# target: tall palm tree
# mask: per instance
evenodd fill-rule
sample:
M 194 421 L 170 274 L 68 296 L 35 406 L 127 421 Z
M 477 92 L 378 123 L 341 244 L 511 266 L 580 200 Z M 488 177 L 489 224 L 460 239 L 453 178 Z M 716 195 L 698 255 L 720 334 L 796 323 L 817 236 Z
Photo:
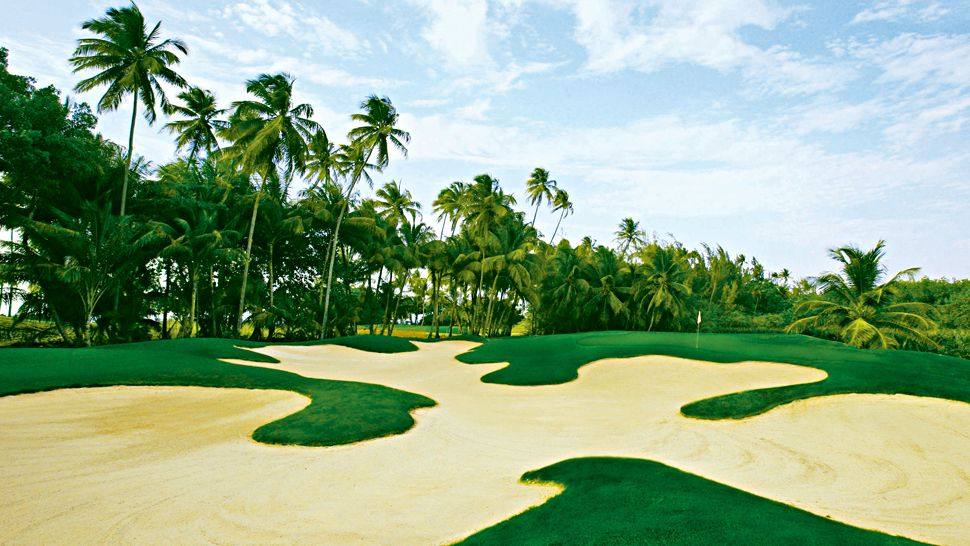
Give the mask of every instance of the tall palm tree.
M 434 212 L 437 213 L 442 224 L 440 239 L 444 239 L 444 233 L 445 227 L 450 221 L 452 228 L 452 235 L 453 235 L 462 211 L 467 185 L 460 181 L 456 181 L 440 191 L 436 199 L 432 204 Z
M 830 256 L 841 265 L 841 273 L 827 273 L 816 279 L 824 298 L 805 301 L 796 307 L 796 313 L 805 315 L 788 326 L 787 332 L 799 332 L 813 328 L 837 337 L 847 344 L 862 348 L 894 348 L 904 341 L 926 346 L 938 346 L 928 335 L 936 326 L 928 317 L 933 308 L 925 303 L 895 301 L 898 291 L 898 282 L 901 277 L 914 275 L 920 268 L 907 268 L 885 279 L 885 269 L 881 263 L 884 253 L 885 242 L 880 240 L 872 250 L 864 251 L 852 245 L 830 250 Z
M 187 149 L 189 153 L 189 159 L 193 160 L 202 152 L 208 154 L 220 148 L 217 136 L 218 132 L 223 131 L 229 126 L 227 121 L 218 118 L 228 110 L 218 108 L 215 97 L 211 92 L 193 86 L 189 90 L 181 92 L 177 97 L 184 103 L 180 105 L 172 105 L 169 110 L 169 114 L 178 114 L 183 118 L 166 124 L 165 128 L 170 132 L 176 135 L 177 150 Z
M 620 254 L 625 257 L 630 248 L 636 249 L 646 243 L 644 230 L 640 228 L 639 222 L 634 221 L 631 217 L 622 219 L 615 234 L 616 240 L 620 247 Z
M 469 228 L 469 233 L 478 248 L 480 265 L 478 287 L 474 293 L 477 303 L 474 322 L 476 331 L 481 328 L 480 311 L 485 268 L 484 263 L 487 256 L 487 250 L 498 246 L 500 241 L 494 230 L 503 218 L 512 213 L 510 206 L 515 201 L 512 196 L 503 192 L 497 180 L 486 174 L 475 176 L 474 182 L 471 186 L 467 214 L 467 224 Z
M 400 182 L 392 180 L 376 191 L 376 201 L 375 206 L 384 219 L 390 225 L 395 228 L 403 224 L 414 224 L 417 218 L 421 213 L 421 204 L 414 200 L 410 191 L 404 189 Z
M 558 231 L 561 222 L 565 216 L 573 212 L 573 204 L 570 202 L 568 193 L 562 189 L 557 189 L 553 199 L 553 211 L 560 211 L 560 215 L 553 233 L 550 239 L 550 245 L 552 244 Z
M 334 144 L 329 138 L 326 132 L 321 128 L 312 135 L 308 143 L 308 155 L 305 168 L 307 174 L 313 182 L 311 189 L 321 185 L 329 185 L 336 184 L 338 179 L 345 174 L 348 166 L 346 157 L 341 148 Z
M 179 39 L 160 39 L 160 21 L 149 31 L 142 12 L 133 2 L 129 7 L 108 9 L 104 17 L 85 21 L 81 27 L 99 37 L 80 38 L 71 60 L 75 72 L 92 69 L 100 71 L 93 76 L 79 82 L 74 89 L 79 92 L 86 92 L 107 85 L 107 89 L 98 103 L 98 112 L 115 111 L 128 94 L 132 95 L 132 112 L 123 178 L 120 215 L 125 216 L 126 210 L 128 177 L 132 158 L 134 133 L 139 101 L 145 106 L 145 117 L 149 124 L 155 123 L 156 115 L 156 103 L 166 110 L 169 105 L 161 84 L 183 87 L 187 85 L 184 79 L 171 68 L 181 60 L 178 53 L 187 54 L 189 49 Z
M 268 183 L 272 180 L 279 180 L 280 168 L 285 179 L 303 170 L 308 152 L 307 141 L 319 128 L 318 124 L 311 120 L 313 109 L 308 103 L 293 105 L 293 78 L 282 73 L 274 75 L 263 74 L 247 82 L 246 90 L 257 99 L 233 102 L 234 110 L 224 136 L 233 143 L 226 151 L 231 156 L 236 158 L 243 172 L 258 176 L 262 179 L 254 199 L 247 240 L 236 325 L 237 333 L 241 329 L 253 240 L 259 204 Z
M 652 330 L 655 324 L 659 324 L 665 320 L 672 321 L 680 319 L 686 313 L 686 301 L 691 292 L 688 282 L 689 268 L 683 258 L 678 254 L 676 249 L 671 247 L 656 247 L 644 261 L 643 275 L 634 288 L 634 298 L 644 306 L 649 319 L 648 330 Z
M 349 131 L 348 136 L 351 140 L 360 143 L 363 149 L 367 150 L 367 159 L 372 161 L 381 170 L 389 165 L 389 151 L 391 147 L 397 149 L 403 156 L 407 157 L 407 149 L 406 144 L 410 142 L 410 134 L 397 126 L 399 119 L 399 114 L 389 98 L 371 95 L 360 104 L 362 112 L 352 115 L 352 120 L 362 124 Z
M 410 134 L 398 127 L 399 115 L 389 98 L 371 95 L 360 104 L 362 112 L 352 115 L 352 120 L 362 124 L 348 131 L 348 136 L 351 140 L 351 145 L 345 148 L 349 167 L 350 180 L 347 188 L 344 209 L 341 209 L 332 237 L 326 285 L 323 320 L 321 326 L 321 340 L 328 331 L 329 308 L 332 288 L 333 270 L 340 227 L 346 206 L 358 182 L 363 177 L 370 181 L 368 171 L 372 169 L 381 170 L 389 164 L 389 151 L 391 147 L 397 149 L 402 155 L 407 156 L 406 144 L 410 141 Z
M 535 206 L 534 216 L 529 225 L 534 227 L 536 221 L 539 208 L 544 200 L 548 205 L 553 202 L 554 193 L 557 188 L 557 181 L 549 179 L 549 172 L 542 168 L 535 168 L 526 182 L 527 196 L 528 194 L 530 204 Z

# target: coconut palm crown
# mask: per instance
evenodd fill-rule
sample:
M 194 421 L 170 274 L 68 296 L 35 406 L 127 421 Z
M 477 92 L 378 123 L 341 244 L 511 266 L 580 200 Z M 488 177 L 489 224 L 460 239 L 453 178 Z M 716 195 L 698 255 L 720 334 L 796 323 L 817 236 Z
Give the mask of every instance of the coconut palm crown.
M 914 275 L 920 268 L 907 268 L 885 279 L 885 268 L 881 263 L 884 253 L 885 241 L 879 241 L 872 250 L 864 251 L 852 245 L 830 250 L 830 256 L 841 264 L 841 273 L 826 273 L 816 279 L 823 297 L 802 302 L 795 309 L 796 315 L 805 315 L 788 325 L 787 332 L 800 332 L 811 329 L 834 336 L 846 343 L 861 348 L 894 348 L 905 342 L 926 346 L 937 346 L 928 335 L 936 328 L 929 316 L 933 307 L 920 302 L 894 302 L 900 277 Z
M 73 56 L 69 59 L 75 71 L 98 70 L 96 74 L 79 82 L 74 89 L 80 93 L 106 86 L 106 90 L 97 104 L 98 112 L 115 111 L 127 95 L 133 95 L 133 105 L 123 179 L 120 214 L 124 215 L 126 211 L 128 172 L 133 152 L 134 131 L 139 101 L 145 106 L 144 116 L 151 125 L 156 119 L 156 105 L 166 110 L 170 107 L 161 84 L 167 84 L 177 87 L 187 87 L 186 81 L 170 67 L 181 61 L 179 54 L 188 54 L 187 46 L 180 40 L 160 38 L 160 21 L 149 31 L 142 12 L 133 2 L 129 7 L 108 9 L 104 17 L 83 22 L 82 28 L 98 36 L 79 39 Z
M 210 92 L 197 87 L 193 87 L 180 93 L 178 97 L 183 103 L 170 106 L 169 113 L 179 115 L 182 119 L 175 120 L 166 124 L 165 128 L 170 132 L 176 135 L 176 145 L 179 150 L 188 150 L 190 159 L 195 159 L 202 152 L 209 153 L 220 148 L 217 133 L 226 129 L 229 123 L 224 120 L 218 118 L 228 110 L 218 108 L 214 95 Z

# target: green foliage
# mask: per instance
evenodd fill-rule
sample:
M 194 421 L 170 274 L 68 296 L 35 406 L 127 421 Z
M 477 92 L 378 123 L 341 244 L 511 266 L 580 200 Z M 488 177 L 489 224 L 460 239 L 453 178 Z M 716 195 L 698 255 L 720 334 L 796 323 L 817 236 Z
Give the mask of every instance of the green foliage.
M 884 269 L 881 264 L 885 242 L 881 241 L 872 249 L 866 252 L 851 246 L 831 250 L 831 256 L 841 264 L 842 274 L 827 273 L 817 279 L 824 298 L 802 301 L 794 312 L 805 315 L 791 323 L 787 330 L 797 332 L 813 329 L 833 336 L 853 346 L 865 348 L 896 348 L 904 341 L 921 346 L 936 346 L 929 335 L 936 326 L 927 316 L 933 311 L 931 305 L 915 301 L 897 301 L 897 281 L 904 275 L 912 276 L 919 268 L 905 269 L 883 281 Z
M 730 487 L 656 462 L 645 460 L 600 457 L 567 460 L 524 474 L 521 480 L 528 482 L 562 484 L 566 490 L 542 504 L 466 538 L 460 544 L 737 544 L 918 544 L 912 541 L 847 525 Z
M 507 362 L 508 366 L 485 375 L 483 382 L 516 385 L 539 385 L 563 383 L 576 379 L 578 368 L 595 360 L 650 355 L 666 355 L 722 363 L 730 363 L 754 360 L 787 363 L 813 367 L 825 371 L 828 376 L 819 382 L 747 391 L 710 398 L 686 405 L 680 410 L 687 416 L 709 419 L 742 418 L 762 413 L 776 406 L 810 397 L 850 393 L 905 394 L 970 402 L 970 360 L 913 351 L 863 350 L 835 342 L 804 336 L 780 334 L 702 334 L 695 349 L 695 335 L 685 333 L 598 332 L 581 334 L 517 337 L 490 340 L 485 344 L 459 356 L 458 360 L 469 364 Z
M 431 204 L 441 228 L 429 226 L 404 181 L 382 181 L 371 199 L 359 196 L 362 181 L 371 187 L 395 154 L 406 155 L 410 138 L 391 99 L 373 94 L 363 100 L 342 145 L 312 120 L 313 106 L 294 100 L 294 79 L 286 74 L 263 74 L 245 83 L 249 97 L 222 109 L 213 94 L 182 81 L 172 68 L 188 50 L 178 39 L 165 40 L 133 5 L 88 22 L 73 61 L 79 70 L 101 70 L 78 85 L 106 88 L 100 109 L 114 109 L 128 93 L 152 120 L 157 106 L 173 118 L 166 125 L 185 157 L 153 169 L 143 160 L 94 134 L 95 119 L 86 106 L 64 104 L 54 88 L 35 89 L 30 79 L 7 73 L 5 51 L 0 81 L 0 225 L 18 232 L 0 261 L 1 300 L 21 302 L 18 320 L 52 324 L 64 344 L 117 342 L 177 336 L 247 336 L 255 340 L 308 340 L 365 332 L 391 334 L 402 323 L 429 325 L 428 338 L 509 336 L 513 331 L 546 334 L 601 330 L 694 331 L 698 312 L 705 332 L 778 332 L 793 322 L 812 335 L 850 341 L 862 346 L 928 349 L 966 356 L 970 293 L 964 281 L 929 281 L 906 290 L 900 279 L 857 301 L 836 303 L 833 277 L 794 281 L 787 269 L 768 273 L 757 259 L 705 245 L 698 249 L 648 236 L 643 224 L 632 217 L 621 220 L 614 248 L 589 239 L 553 244 L 573 208 L 568 192 L 545 168 L 534 168 L 525 180 L 526 210 L 518 210 L 515 196 L 487 172 L 448 184 Z M 50 279 L 67 254 L 43 245 L 39 230 L 62 234 L 113 225 L 100 242 L 116 241 L 125 257 L 123 275 L 104 273 L 107 266 L 66 268 L 56 284 Z M 552 234 L 539 234 L 534 226 L 544 204 L 556 222 Z M 172 105 L 151 81 L 187 86 Z M 82 270 L 98 283 L 94 296 L 82 300 Z M 872 322 L 835 319 L 879 312 Z M 811 307 L 828 310 L 812 319 L 803 313 Z M 310 187 L 301 193 L 292 191 L 302 176 Z M 26 337 L 47 341 L 50 337 L 35 331 Z M 66 223 L 66 218 L 85 219 L 85 226 Z M 139 246 L 142 235 L 159 241 Z M 937 316 L 939 329 L 923 318 Z M 102 211 L 99 221 L 84 211 Z M 131 192 L 130 215 L 124 203 Z
M 89 349 L 49 349 L 13 348 L 0 351 L 0 396 L 67 388 L 130 385 L 196 386 L 282 390 L 292 391 L 310 398 L 310 404 L 300 411 L 260 427 L 253 434 L 254 439 L 263 443 L 320 446 L 344 444 L 404 432 L 414 425 L 410 412 L 417 408 L 434 406 L 434 401 L 419 395 L 371 384 L 313 379 L 278 370 L 225 363 L 218 359 L 234 359 L 275 363 L 274 359 L 237 347 L 259 347 L 255 343 L 212 339 L 184 339 L 108 346 Z M 407 340 L 377 339 L 361 336 L 346 340 L 332 340 L 333 344 L 349 344 L 364 350 L 376 349 L 381 352 L 396 352 L 415 349 Z

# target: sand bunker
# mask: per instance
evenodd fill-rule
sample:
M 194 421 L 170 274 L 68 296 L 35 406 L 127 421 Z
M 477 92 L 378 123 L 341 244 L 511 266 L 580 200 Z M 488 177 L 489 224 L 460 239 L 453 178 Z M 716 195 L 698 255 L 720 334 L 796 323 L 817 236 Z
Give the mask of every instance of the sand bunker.
M 967 543 L 970 534 L 970 404 L 902 396 L 850 395 L 809 399 L 742 421 L 697 421 L 680 416 L 678 409 L 686 402 L 739 390 L 820 380 L 825 374 L 811 368 L 763 363 L 720 365 L 659 356 L 603 361 L 581 368 L 579 380 L 564 385 L 523 387 L 483 384 L 478 378 L 502 365 L 463 365 L 453 359 L 472 344 L 455 342 L 421 346 L 421 352 L 381 355 L 340 347 L 267 347 L 259 351 L 279 358 L 283 364 L 246 364 L 281 368 L 308 376 L 379 383 L 432 397 L 440 406 L 417 412 L 417 426 L 406 434 L 333 448 L 265 446 L 248 438 L 256 427 L 306 405 L 306 399 L 292 393 L 225 389 L 127 387 L 62 391 L 0 398 L 0 542 L 296 542 L 431 544 L 455 540 L 509 517 L 558 493 L 556 487 L 518 484 L 520 474 L 572 457 L 605 455 L 650 458 L 747 491 L 855 525 L 932 542 Z

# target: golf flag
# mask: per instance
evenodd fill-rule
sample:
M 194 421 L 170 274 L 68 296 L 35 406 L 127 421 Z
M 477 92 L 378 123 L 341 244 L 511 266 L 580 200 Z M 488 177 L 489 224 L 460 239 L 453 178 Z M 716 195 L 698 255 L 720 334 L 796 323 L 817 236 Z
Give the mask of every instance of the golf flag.
M 697 329 L 695 335 L 695 349 L 699 348 L 699 331 L 701 324 L 702 319 L 701 312 L 702 311 L 698 310 L 697 321 Z

